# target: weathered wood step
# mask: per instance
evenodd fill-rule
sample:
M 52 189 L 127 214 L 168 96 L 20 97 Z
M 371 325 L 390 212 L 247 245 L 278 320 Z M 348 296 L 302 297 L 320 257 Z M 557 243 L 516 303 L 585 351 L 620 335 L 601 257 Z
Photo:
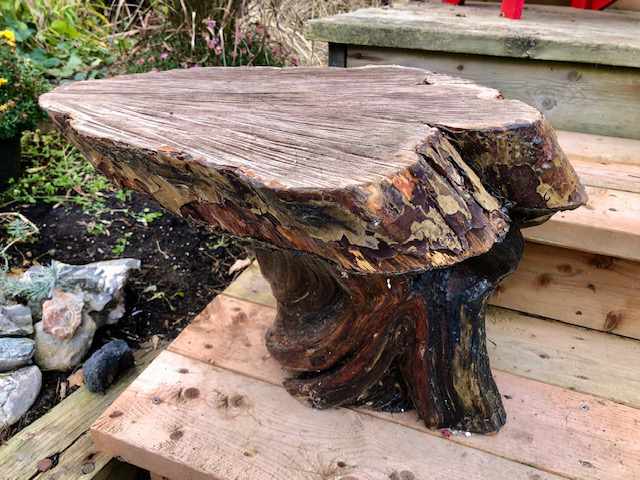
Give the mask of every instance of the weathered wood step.
M 525 238 L 534 242 L 576 250 L 637 261 L 640 261 L 640 141 L 636 140 L 561 131 L 558 134 L 559 143 L 575 168 L 590 197 L 586 206 L 574 211 L 559 213 L 544 225 L 524 230 Z
M 446 440 L 440 432 L 425 430 L 411 412 L 391 415 L 360 409 L 312 410 L 288 396 L 280 385 L 284 373 L 264 348 L 264 333 L 273 320 L 274 308 L 220 295 L 93 425 L 92 434 L 99 448 L 172 479 L 282 478 L 305 479 L 318 472 L 378 479 L 394 478 L 392 472 L 410 471 L 419 479 L 428 472 L 430 478 L 449 478 L 464 470 L 466 479 L 495 479 L 497 470 L 505 478 L 628 479 L 640 474 L 640 450 L 633 436 L 640 422 L 640 409 L 530 379 L 536 378 L 576 389 L 575 383 L 593 374 L 592 386 L 609 384 L 613 393 L 624 375 L 630 390 L 617 392 L 630 406 L 638 403 L 629 397 L 638 388 L 628 381 L 639 376 L 630 367 L 640 355 L 637 342 L 566 326 L 560 332 L 533 330 L 545 323 L 531 319 L 530 326 L 507 312 L 490 315 L 505 334 L 488 334 L 499 353 L 492 351 L 492 362 L 517 370 L 518 375 L 496 371 L 496 379 L 505 396 L 509 422 L 496 437 L 455 435 Z M 228 292 L 260 299 L 268 298 L 256 278 L 242 286 L 236 283 Z M 609 354 L 614 357 L 626 358 L 627 368 L 607 364 Z M 593 349 L 592 336 L 600 336 L 613 343 Z M 250 292 L 257 287 L 257 297 Z
M 330 63 L 335 66 L 392 65 L 411 66 L 465 78 L 499 89 L 508 98 L 518 99 L 541 110 L 556 128 L 595 134 L 640 139 L 640 37 L 636 34 L 640 27 L 640 12 L 598 12 L 529 4 L 523 20 L 515 21 L 499 17 L 499 4 L 469 2 L 464 6 L 444 5 L 437 0 L 383 9 L 364 9 L 342 15 L 314 20 L 309 24 L 308 38 L 330 42 Z
M 640 68 L 640 38 L 637 33 L 640 16 L 637 12 L 606 11 L 600 12 L 542 5 L 529 5 L 522 20 L 515 22 L 500 16 L 497 4 L 481 2 L 466 2 L 464 7 L 456 7 L 436 1 L 425 1 L 389 8 L 368 8 L 330 17 L 312 20 L 308 24 L 307 36 L 312 39 L 343 44 L 434 51 L 542 60 L 577 62 Z

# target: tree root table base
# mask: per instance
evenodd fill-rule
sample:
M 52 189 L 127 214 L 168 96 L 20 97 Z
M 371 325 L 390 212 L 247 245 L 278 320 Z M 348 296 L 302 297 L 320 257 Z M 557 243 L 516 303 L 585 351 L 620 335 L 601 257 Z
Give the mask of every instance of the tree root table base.
M 485 312 L 487 301 L 500 280 L 515 269 L 522 255 L 523 241 L 518 228 L 513 228 L 505 239 L 486 253 L 445 269 L 391 276 L 378 274 L 365 275 L 349 274 L 321 259 L 304 253 L 267 249 L 256 249 L 259 262 L 277 300 L 278 314 L 266 337 L 268 351 L 286 369 L 295 374 L 284 382 L 289 393 L 308 398 L 314 407 L 323 408 L 345 405 L 364 405 L 386 411 L 400 411 L 415 407 L 427 426 L 432 428 L 447 427 L 485 433 L 499 430 L 507 420 L 499 393 L 491 375 L 485 341 Z

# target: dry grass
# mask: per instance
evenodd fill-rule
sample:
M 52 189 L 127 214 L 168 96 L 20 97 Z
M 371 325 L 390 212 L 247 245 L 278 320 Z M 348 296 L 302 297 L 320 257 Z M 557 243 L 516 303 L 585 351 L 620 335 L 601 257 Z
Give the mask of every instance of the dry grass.
M 299 59 L 301 65 L 327 65 L 327 45 L 322 42 L 312 42 L 304 38 L 304 25 L 310 19 L 333 15 L 365 7 L 380 6 L 389 2 L 378 0 L 250 0 L 246 9 L 246 20 L 253 22 L 258 22 L 266 26 L 269 32 L 276 40 L 289 47 Z

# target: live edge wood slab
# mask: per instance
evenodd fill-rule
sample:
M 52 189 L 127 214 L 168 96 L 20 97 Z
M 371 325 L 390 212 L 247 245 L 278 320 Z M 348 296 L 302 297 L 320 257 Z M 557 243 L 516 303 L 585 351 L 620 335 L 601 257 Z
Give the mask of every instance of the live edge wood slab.
M 498 91 L 415 68 L 376 67 L 354 69 L 308 68 L 205 68 L 128 76 L 70 84 L 41 97 L 40 102 L 56 124 L 104 174 L 126 187 L 146 192 L 171 211 L 226 232 L 255 239 L 257 258 L 278 302 L 278 314 L 265 339 L 270 352 L 290 374 L 285 384 L 289 392 L 320 408 L 353 404 L 393 411 L 414 407 L 428 427 L 448 427 L 484 433 L 497 431 L 507 418 L 490 370 L 485 343 L 485 304 L 498 283 L 516 268 L 522 252 L 520 228 L 541 223 L 557 211 L 578 208 L 587 198 L 553 131 L 538 111 L 518 101 L 503 100 Z

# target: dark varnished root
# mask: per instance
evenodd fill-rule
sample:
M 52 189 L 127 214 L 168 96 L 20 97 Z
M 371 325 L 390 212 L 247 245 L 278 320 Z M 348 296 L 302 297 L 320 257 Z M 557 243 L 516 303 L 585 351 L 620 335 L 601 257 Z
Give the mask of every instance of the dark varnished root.
M 505 239 L 485 254 L 445 269 L 396 276 L 347 274 L 322 259 L 305 254 L 277 250 L 257 249 L 259 262 L 278 302 L 278 313 L 274 324 L 266 336 L 270 353 L 293 375 L 284 384 L 292 394 L 308 398 L 313 406 L 320 408 L 357 404 L 392 411 L 414 406 L 427 426 L 434 428 L 447 427 L 483 433 L 495 432 L 506 422 L 506 416 L 498 390 L 491 374 L 485 341 L 485 311 L 487 299 L 501 280 L 515 269 L 521 257 L 523 243 L 518 229 L 513 227 Z

